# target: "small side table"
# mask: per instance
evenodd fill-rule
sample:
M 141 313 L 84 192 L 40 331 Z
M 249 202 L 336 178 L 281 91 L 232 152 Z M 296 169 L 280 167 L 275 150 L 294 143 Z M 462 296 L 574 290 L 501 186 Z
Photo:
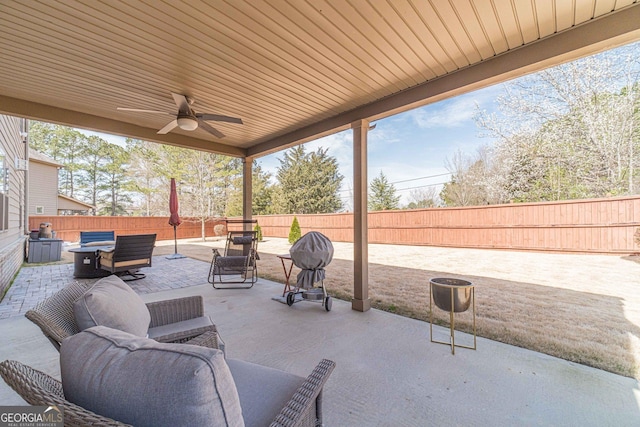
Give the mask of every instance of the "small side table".
M 293 262 L 289 254 L 276 255 L 281 261 L 283 268 L 285 276 L 285 284 L 282 297 L 284 297 L 287 292 L 291 291 L 290 281 L 291 271 L 292 273 Z M 285 260 L 288 260 L 290 263 L 288 269 L 286 268 Z
M 432 278 L 429 283 L 431 288 L 429 289 L 430 295 L 429 303 L 430 317 L 430 334 L 431 342 L 450 345 L 454 356 L 456 347 L 466 348 L 476 350 L 476 331 L 475 308 L 475 286 L 470 282 L 461 279 L 445 278 Z M 473 347 L 455 343 L 454 313 L 467 311 L 471 303 L 473 309 Z M 433 312 L 432 301 L 439 309 L 450 312 L 450 342 L 434 340 L 433 335 Z

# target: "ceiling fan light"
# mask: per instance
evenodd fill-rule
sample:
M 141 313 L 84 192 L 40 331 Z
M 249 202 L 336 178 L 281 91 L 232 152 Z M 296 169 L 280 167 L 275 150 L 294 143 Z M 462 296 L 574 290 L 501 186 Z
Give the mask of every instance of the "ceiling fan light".
M 196 119 L 189 117 L 178 117 L 177 120 L 178 126 L 183 130 L 190 131 L 194 130 L 198 127 L 198 123 Z

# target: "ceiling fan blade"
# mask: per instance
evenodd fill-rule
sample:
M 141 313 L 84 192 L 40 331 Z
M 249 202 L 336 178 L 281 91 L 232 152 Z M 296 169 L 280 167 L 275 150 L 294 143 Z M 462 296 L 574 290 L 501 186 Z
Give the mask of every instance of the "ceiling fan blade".
M 225 136 L 224 134 L 211 126 L 203 120 L 199 118 L 198 119 L 199 127 L 204 130 L 219 138 L 224 138 Z
M 127 108 L 117 107 L 117 110 L 124 111 L 136 112 L 151 113 L 168 114 L 172 114 L 163 111 L 151 110 L 141 109 Z
M 178 126 L 178 124 L 177 120 L 178 119 L 174 120 L 169 123 L 157 132 L 157 134 L 166 134 Z
M 176 104 L 179 109 L 180 113 L 189 114 L 191 110 L 189 101 L 185 95 L 178 94 L 176 93 L 172 93 L 172 95 Z
M 223 122 L 234 123 L 239 124 L 243 124 L 243 123 L 242 119 L 228 116 L 214 114 L 198 113 L 196 115 L 199 119 Z

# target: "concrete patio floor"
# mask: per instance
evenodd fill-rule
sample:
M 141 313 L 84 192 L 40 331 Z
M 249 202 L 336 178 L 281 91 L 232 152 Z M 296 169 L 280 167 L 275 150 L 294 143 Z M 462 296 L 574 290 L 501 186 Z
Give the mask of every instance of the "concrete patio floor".
M 152 268 L 146 269 L 147 279 L 129 283 L 147 301 L 203 294 L 207 312 L 214 319 L 227 345 L 227 356 L 282 369 L 300 375 L 307 375 L 321 358 L 333 359 L 338 364 L 325 387 L 324 413 L 326 426 L 433 426 L 593 425 L 640 426 L 640 388 L 638 381 L 505 344 L 478 338 L 478 350 L 457 349 L 454 357 L 448 346 L 429 343 L 429 324 L 377 310 L 361 313 L 351 310 L 350 302 L 334 300 L 332 311 L 327 313 L 318 303 L 302 302 L 290 307 L 270 299 L 282 292 L 282 284 L 261 280 L 251 290 L 215 290 L 206 281 L 209 263 L 191 259 L 170 260 L 156 256 Z M 23 268 L 0 307 L 11 305 L 12 315 L 0 321 L 0 360 L 16 359 L 59 378 L 58 354 L 38 329 L 21 314 L 27 307 L 17 307 L 20 294 L 26 299 L 38 297 L 41 292 L 51 293 L 72 279 L 72 264 Z M 25 404 L 3 381 L 0 385 L 0 405 Z M 439 337 L 446 338 L 448 329 L 433 327 Z M 470 336 L 458 332 L 456 340 L 470 342 Z

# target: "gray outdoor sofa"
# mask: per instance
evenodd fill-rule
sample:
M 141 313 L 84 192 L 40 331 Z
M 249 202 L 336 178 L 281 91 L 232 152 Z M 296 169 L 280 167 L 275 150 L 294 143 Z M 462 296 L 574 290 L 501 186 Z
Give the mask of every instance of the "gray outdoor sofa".
M 61 381 L 18 361 L 6 360 L 0 364 L 0 375 L 28 404 L 42 406 L 56 405 L 64 409 L 64 426 L 152 426 L 156 427 L 182 425 L 197 426 L 262 426 L 282 427 L 303 426 L 314 427 L 322 425 L 322 393 L 324 385 L 335 366 L 334 362 L 323 359 L 306 378 L 275 369 L 225 357 L 217 331 L 210 318 L 203 313 L 202 297 L 190 297 L 144 304 L 138 295 L 117 276 L 112 275 L 93 284 L 74 283 L 38 304 L 25 315 L 38 325 L 60 353 Z
M 151 426 L 155 427 L 185 425 L 192 427 L 205 426 L 227 426 L 316 427 L 322 425 L 322 394 L 324 385 L 335 366 L 334 362 L 324 359 L 316 366 L 308 377 L 304 378 L 278 370 L 234 359 L 225 360 L 221 351 L 199 346 L 160 343 L 103 327 L 93 327 L 63 342 L 61 357 L 62 382 L 19 361 L 7 360 L 0 363 L 0 377 L 30 405 L 41 406 L 55 405 L 64 410 L 64 425 L 68 427 L 103 426 Z M 92 387 L 91 382 L 100 381 L 101 387 Z

